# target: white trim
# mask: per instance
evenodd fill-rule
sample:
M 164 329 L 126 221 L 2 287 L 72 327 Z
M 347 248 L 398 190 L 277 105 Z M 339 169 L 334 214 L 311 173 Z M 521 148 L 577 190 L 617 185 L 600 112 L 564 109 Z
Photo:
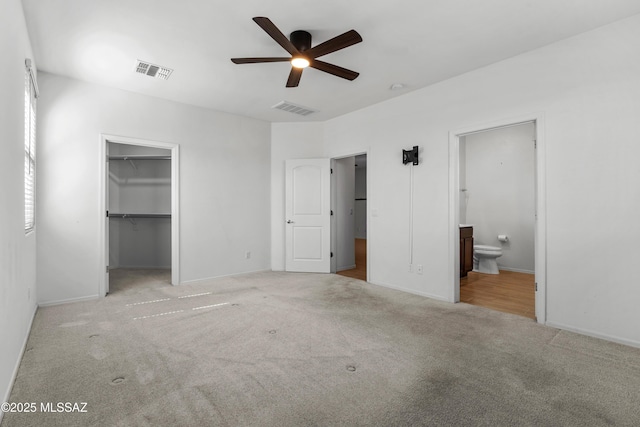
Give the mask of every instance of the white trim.
M 180 284 L 180 255 L 179 250 L 180 246 L 179 187 L 179 180 L 180 176 L 179 169 L 179 144 L 113 135 L 103 133 L 99 135 L 100 140 L 99 161 L 99 179 L 100 183 L 99 200 L 99 208 L 100 222 L 99 233 L 100 257 L 98 294 L 104 297 L 106 290 L 106 273 L 107 259 L 105 214 L 106 210 L 106 193 L 107 189 L 106 172 L 106 161 L 107 143 L 110 142 L 171 150 L 171 249 L 171 284 L 176 285 Z
M 546 324 L 547 310 L 546 285 L 546 269 L 547 257 L 546 234 L 546 150 L 545 127 L 544 115 L 541 113 L 536 116 L 535 124 L 536 152 L 535 151 L 536 177 L 536 186 L 535 190 L 536 204 L 536 230 L 534 243 L 535 251 L 535 278 L 537 285 L 535 308 L 535 313 L 537 321 L 542 324 Z
M 0 403 L 10 401 L 10 397 L 14 383 L 15 383 L 22 359 L 26 350 L 27 343 L 29 338 L 34 319 L 37 312 L 38 306 L 37 304 L 34 304 L 33 311 L 22 346 L 19 356 L 16 360 L 8 386 L 7 390 L 5 391 L 4 398 Z M 4 413 L 0 410 L 0 422 L 1 424 Z
M 338 219 L 337 221 L 338 214 L 334 215 L 331 215 L 330 222 L 330 236 L 331 234 L 330 243 L 331 251 L 333 255 L 330 260 L 330 273 L 337 273 L 338 270 L 337 265 L 338 252 L 337 248 L 338 238 L 337 225 Z M 338 184 L 337 173 L 332 173 L 336 168 L 336 163 L 335 159 L 330 159 L 330 166 L 331 170 L 330 177 L 330 208 L 332 212 L 337 212 L 337 192 Z
M 546 326 L 552 327 L 566 331 L 596 338 L 625 345 L 633 347 L 640 348 L 640 342 L 619 337 L 596 332 L 586 329 L 578 328 L 551 321 L 547 321 Z
M 284 270 L 276 270 L 263 269 L 259 270 L 256 270 L 244 272 L 234 273 L 224 275 L 216 276 L 212 276 L 207 278 L 188 280 L 181 283 L 181 285 L 203 285 L 207 282 L 213 280 L 231 277 L 241 276 L 251 274 L 267 272 L 276 271 L 284 272 Z M 315 274 L 321 274 L 320 272 Z
M 440 301 L 445 302 L 449 302 L 447 298 L 443 298 L 442 296 L 414 290 L 415 289 L 405 288 L 400 286 L 389 284 L 382 282 L 372 282 L 368 281 L 368 283 L 390 289 L 404 292 Z
M 506 267 L 502 266 L 498 264 L 498 268 L 500 271 L 505 270 L 503 271 L 508 271 L 521 273 L 530 274 L 535 274 L 535 271 Z
M 356 263 L 351 265 L 338 267 L 337 270 L 338 271 L 343 271 L 353 269 L 357 267 Z
M 25 61 L 25 66 L 28 71 L 31 81 L 32 84 L 35 90 L 35 99 L 39 98 L 40 94 L 34 69 L 32 61 L 30 58 L 26 58 Z
M 459 150 L 460 144 L 459 139 L 460 133 L 450 132 L 449 135 L 449 258 L 448 281 L 451 285 L 447 301 L 455 303 L 460 302 L 460 275 L 459 254 L 460 250 L 459 233 L 460 218 L 459 211 L 459 190 L 460 186 L 459 179 L 459 168 L 460 156 Z
M 88 301 L 95 300 L 100 298 L 100 294 L 93 294 L 95 295 L 84 296 L 82 297 L 51 301 L 39 302 L 38 305 L 40 307 L 45 307 L 54 306 L 71 303 Z
M 169 270 L 171 269 L 171 265 L 163 266 L 151 265 L 153 266 L 139 265 L 117 265 L 119 266 L 114 266 L 110 267 L 110 271 L 113 271 L 119 269 L 134 269 L 155 270 Z
M 535 160 L 536 212 L 537 216 L 535 230 L 535 279 L 537 283 L 537 288 L 535 300 L 535 311 L 537 323 L 546 324 L 546 190 L 546 157 L 544 133 L 544 114 L 539 112 L 465 127 L 449 132 L 449 264 L 449 281 L 451 285 L 447 300 L 451 302 L 459 302 L 460 298 L 459 257 L 459 207 L 460 203 L 459 162 L 459 137 L 478 132 L 533 122 L 535 126 L 536 143 Z

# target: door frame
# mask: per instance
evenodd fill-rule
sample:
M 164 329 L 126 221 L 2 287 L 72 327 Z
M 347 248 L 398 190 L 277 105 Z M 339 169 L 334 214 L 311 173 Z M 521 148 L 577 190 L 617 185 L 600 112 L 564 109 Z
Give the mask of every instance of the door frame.
M 372 193 L 371 191 L 370 170 L 370 148 L 363 150 L 358 150 L 337 155 L 331 156 L 331 166 L 333 169 L 335 160 L 362 155 L 367 155 L 367 167 L 366 174 L 367 186 L 366 190 L 367 198 L 366 225 L 367 229 L 366 256 L 367 263 L 366 272 L 366 281 L 371 282 L 371 275 L 370 271 L 371 267 L 371 231 L 372 233 L 370 212 L 371 208 L 370 198 Z M 331 273 L 336 273 L 337 247 L 337 226 L 335 216 L 331 219 L 331 249 L 334 254 L 334 258 L 332 258 L 332 268 Z M 331 196 L 332 209 L 335 210 L 335 202 L 337 183 L 332 173 Z
M 180 255 L 179 251 L 180 245 L 179 190 L 179 144 L 106 134 L 100 134 L 99 139 L 100 148 L 99 163 L 99 206 L 100 224 L 99 233 L 100 261 L 98 276 L 98 293 L 101 297 L 106 295 L 108 282 L 108 274 L 107 270 L 109 253 L 106 220 L 106 202 L 108 194 L 107 146 L 108 142 L 155 148 L 167 149 L 171 150 L 171 285 L 180 285 Z
M 459 179 L 460 165 L 459 141 L 460 137 L 475 133 L 527 123 L 534 123 L 534 137 L 536 141 L 535 158 L 535 210 L 534 251 L 535 257 L 534 274 L 536 283 L 535 304 L 536 322 L 546 324 L 546 157 L 546 147 L 544 133 L 544 113 L 534 113 L 482 124 L 469 126 L 449 132 L 449 254 L 449 300 L 456 303 L 460 301 L 459 229 L 460 185 Z

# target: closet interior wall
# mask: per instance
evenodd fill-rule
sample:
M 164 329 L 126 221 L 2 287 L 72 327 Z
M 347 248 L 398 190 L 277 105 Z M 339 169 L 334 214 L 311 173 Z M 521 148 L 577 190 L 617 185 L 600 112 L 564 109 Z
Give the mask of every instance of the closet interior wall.
M 108 148 L 109 162 L 108 199 L 109 221 L 109 268 L 154 268 L 171 269 L 171 150 L 114 143 L 109 143 Z M 145 159 L 136 159 L 135 156 L 145 156 Z M 130 155 L 132 159 L 122 159 Z M 126 217 L 117 217 L 124 213 Z

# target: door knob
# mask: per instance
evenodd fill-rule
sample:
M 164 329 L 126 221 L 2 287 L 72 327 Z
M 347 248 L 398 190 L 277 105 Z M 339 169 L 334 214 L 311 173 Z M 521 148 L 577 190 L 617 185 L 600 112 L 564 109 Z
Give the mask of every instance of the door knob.
M 291 224 L 295 222 L 291 220 L 287 220 L 287 224 Z

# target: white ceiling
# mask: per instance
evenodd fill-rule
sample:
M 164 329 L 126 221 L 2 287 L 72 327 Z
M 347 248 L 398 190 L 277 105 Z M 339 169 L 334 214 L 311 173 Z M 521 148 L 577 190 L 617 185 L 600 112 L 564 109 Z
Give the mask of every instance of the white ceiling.
M 326 120 L 595 28 L 640 12 L 640 0 L 431 0 L 281 0 L 270 2 L 259 0 L 228 1 L 200 0 L 22 0 L 38 69 L 95 83 L 185 103 L 274 122 Z M 312 69 L 305 69 L 298 88 L 284 88 L 290 68 L 289 63 L 233 64 L 230 57 L 287 56 L 286 52 L 251 20 L 255 16 L 267 16 L 285 35 L 302 28 L 313 35 L 313 46 L 353 28 L 361 34 L 364 42 L 320 58 L 325 61 L 360 72 L 360 76 L 352 82 Z M 169 81 L 154 79 L 134 72 L 136 58 L 175 69 Z M 269 108 L 284 100 L 320 111 L 305 117 Z M 391 91 L 390 86 L 396 82 L 405 85 L 404 89 Z

